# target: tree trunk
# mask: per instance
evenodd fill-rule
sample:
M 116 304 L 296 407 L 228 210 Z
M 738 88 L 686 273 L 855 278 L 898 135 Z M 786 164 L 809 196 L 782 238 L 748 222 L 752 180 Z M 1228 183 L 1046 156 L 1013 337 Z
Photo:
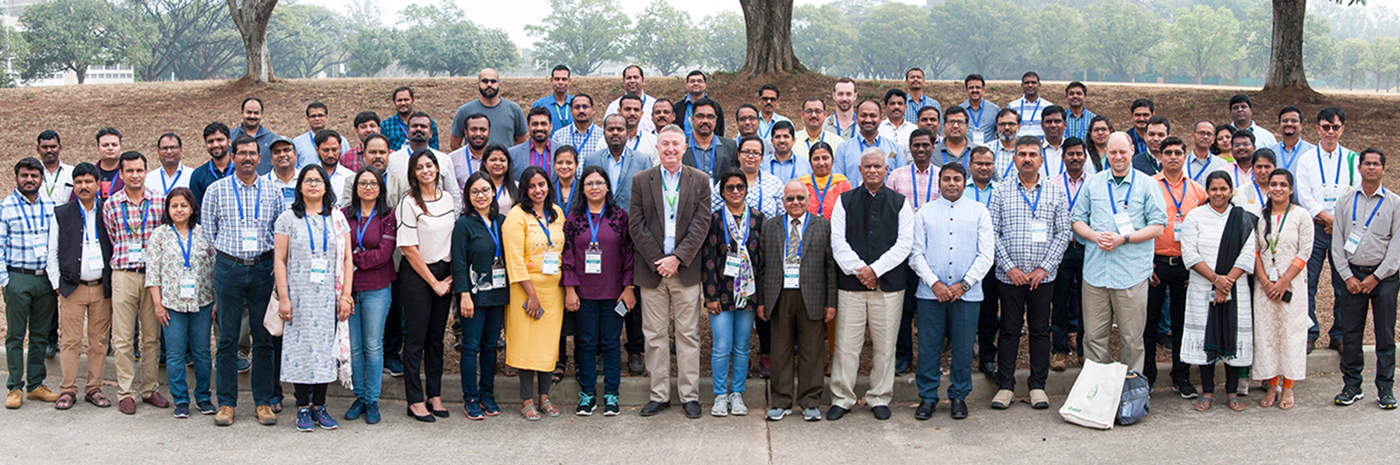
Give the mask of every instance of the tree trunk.
M 794 0 L 740 0 L 746 23 L 746 59 L 741 71 L 751 76 L 769 73 L 784 73 L 806 69 L 798 61 L 793 50 L 791 36 L 791 20 Z
M 85 84 L 87 71 L 89 67 L 86 65 L 80 65 L 74 69 L 78 85 Z
M 240 33 L 245 50 L 247 67 L 244 78 L 256 83 L 265 83 L 272 80 L 273 72 L 266 43 L 266 34 L 268 23 L 278 0 L 240 0 L 227 0 L 232 18 Z
M 1267 93 L 1285 93 L 1311 100 L 1322 97 L 1310 87 L 1304 72 L 1303 55 L 1303 37 L 1306 6 L 1306 0 L 1272 0 L 1273 26 L 1269 66 L 1263 91 Z

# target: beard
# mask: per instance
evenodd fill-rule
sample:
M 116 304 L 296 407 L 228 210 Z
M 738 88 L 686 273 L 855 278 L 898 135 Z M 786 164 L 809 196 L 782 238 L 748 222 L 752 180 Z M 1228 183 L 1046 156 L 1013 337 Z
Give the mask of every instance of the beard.
M 478 89 L 482 97 L 487 98 L 493 98 L 497 96 L 499 92 L 496 88 L 488 87 Z

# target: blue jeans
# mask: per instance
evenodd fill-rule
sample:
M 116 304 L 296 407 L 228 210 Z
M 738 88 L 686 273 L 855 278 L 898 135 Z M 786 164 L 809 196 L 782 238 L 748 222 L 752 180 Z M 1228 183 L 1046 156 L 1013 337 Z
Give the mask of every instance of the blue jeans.
M 383 359 L 383 337 L 391 293 L 391 286 L 376 290 L 355 292 L 355 311 L 349 316 L 348 323 L 350 332 L 352 379 L 354 394 L 360 402 L 378 402 L 381 390 Z
M 733 392 L 744 393 L 749 363 L 749 343 L 755 316 L 754 310 L 730 310 L 709 315 L 713 335 L 712 366 L 713 393 L 718 396 Z
M 1314 239 L 1312 252 L 1307 264 L 1308 312 L 1312 325 L 1308 331 L 1308 340 L 1311 344 L 1320 337 L 1320 328 L 1316 316 L 1316 306 L 1315 299 L 1325 259 L 1330 265 L 1331 277 L 1334 296 L 1339 296 L 1348 292 L 1338 274 L 1330 256 L 1332 239 L 1330 234 L 1326 234 L 1322 226 L 1314 223 Z M 1334 297 L 1333 314 L 1333 323 L 1328 333 L 1330 341 L 1341 341 L 1343 337 L 1343 329 L 1338 323 L 1341 319 L 1339 308 Z
M 620 337 L 625 319 L 614 311 L 618 300 L 597 300 L 581 299 L 579 308 L 575 315 L 576 322 L 575 361 L 577 368 L 577 381 L 582 393 L 596 396 L 597 366 L 595 360 L 596 354 L 601 353 L 604 365 L 604 393 L 616 395 L 619 391 L 621 371 Z
M 243 309 L 247 308 L 252 344 L 250 383 L 255 405 L 271 405 L 280 385 L 278 378 L 277 341 L 267 332 L 262 323 L 274 283 L 271 257 L 247 267 L 221 256 L 216 258 L 212 275 L 217 304 L 222 311 L 218 311 L 219 337 L 215 362 L 218 406 L 236 407 L 238 395 L 238 373 L 236 367 L 238 340 L 242 323 Z
M 481 307 L 476 305 L 472 318 L 461 317 L 460 311 L 455 310 L 461 323 L 463 340 L 459 360 L 461 370 L 460 375 L 464 401 L 469 402 L 485 396 L 494 396 L 494 378 L 496 370 L 496 353 L 498 337 L 504 323 L 504 306 Z
M 208 402 L 211 397 L 210 386 L 211 368 L 210 335 L 212 319 L 213 304 L 201 307 L 197 312 L 187 313 L 166 310 L 170 319 L 169 324 L 163 331 L 166 349 L 168 384 L 173 404 L 188 404 L 190 400 L 189 389 L 186 383 L 186 357 L 187 349 L 193 360 L 193 367 L 196 379 L 194 397 L 197 402 Z
M 951 347 L 950 387 L 946 390 L 948 398 L 962 400 L 971 392 L 972 351 L 977 331 L 981 303 L 958 300 L 953 302 L 945 303 L 934 300 L 918 299 L 917 304 L 918 349 L 920 354 L 917 360 L 916 377 L 920 400 L 937 402 L 941 373 L 940 366 L 945 338 Z

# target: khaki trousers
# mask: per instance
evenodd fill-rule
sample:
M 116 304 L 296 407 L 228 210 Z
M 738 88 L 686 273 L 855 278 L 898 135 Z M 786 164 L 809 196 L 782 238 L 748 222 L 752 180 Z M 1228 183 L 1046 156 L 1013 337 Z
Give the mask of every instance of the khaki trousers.
M 1126 289 L 1114 289 L 1097 287 L 1085 282 L 1082 287 L 1082 304 L 1083 344 L 1086 358 L 1101 363 L 1111 363 L 1112 359 L 1109 346 L 1112 326 L 1116 322 L 1122 341 L 1122 361 L 1133 371 L 1141 372 L 1145 362 L 1144 342 L 1142 337 L 1147 318 L 1148 280 Z
M 889 404 L 893 391 L 896 337 L 902 311 L 904 291 L 889 292 L 879 291 L 854 291 L 838 290 L 838 305 L 835 320 L 835 351 L 831 375 L 832 404 L 850 410 L 856 403 L 854 388 L 857 376 L 861 350 L 868 330 L 872 344 L 873 354 L 870 375 L 870 386 L 865 396 L 867 405 L 873 407 Z
M 145 274 L 115 269 L 112 273 L 112 344 L 120 398 L 134 397 L 138 392 L 143 399 L 158 389 L 160 350 L 161 326 L 155 315 L 153 300 L 145 285 Z M 136 335 L 138 319 L 140 326 L 140 348 L 142 355 L 139 368 L 139 385 L 136 378 L 138 374 L 132 342 Z
M 650 401 L 670 402 L 670 367 L 669 328 L 674 326 L 678 375 L 677 384 L 681 402 L 699 401 L 700 343 L 699 331 L 700 311 L 700 284 L 685 286 L 678 278 L 663 278 L 657 288 L 641 288 L 642 308 L 642 328 L 646 346 L 645 355 L 645 365 L 650 375 Z
M 76 383 L 79 366 L 80 351 L 85 333 L 88 341 L 86 385 L 83 394 L 101 388 L 111 326 L 112 311 L 111 300 L 103 296 L 103 287 L 99 285 L 80 285 L 67 297 L 59 296 L 60 363 L 62 375 L 60 391 L 78 393 Z

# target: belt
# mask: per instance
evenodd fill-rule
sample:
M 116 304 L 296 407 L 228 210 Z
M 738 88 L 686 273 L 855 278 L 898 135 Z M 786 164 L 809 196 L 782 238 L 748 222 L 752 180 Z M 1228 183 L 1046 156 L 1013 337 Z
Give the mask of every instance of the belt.
M 102 285 L 102 279 L 97 279 L 95 280 L 80 280 L 78 284 L 85 286 L 98 286 Z
M 1154 263 L 1159 263 L 1164 264 L 1170 266 L 1180 266 L 1183 264 L 1182 257 L 1178 256 L 1154 255 Z
M 269 251 L 249 259 L 240 258 L 221 251 L 217 251 L 217 256 L 224 258 L 244 266 L 253 266 L 265 260 L 272 258 L 273 252 Z
M 13 273 L 17 273 L 38 276 L 45 276 L 47 272 L 43 269 L 34 270 L 21 268 L 12 266 L 7 267 L 8 272 Z
M 146 267 L 142 266 L 142 267 L 133 268 L 129 269 L 116 269 L 113 271 L 128 272 L 142 274 L 146 273 Z
M 1368 266 L 1354 265 L 1350 265 L 1350 268 L 1355 271 L 1368 275 L 1373 275 L 1378 267 L 1379 266 Z

